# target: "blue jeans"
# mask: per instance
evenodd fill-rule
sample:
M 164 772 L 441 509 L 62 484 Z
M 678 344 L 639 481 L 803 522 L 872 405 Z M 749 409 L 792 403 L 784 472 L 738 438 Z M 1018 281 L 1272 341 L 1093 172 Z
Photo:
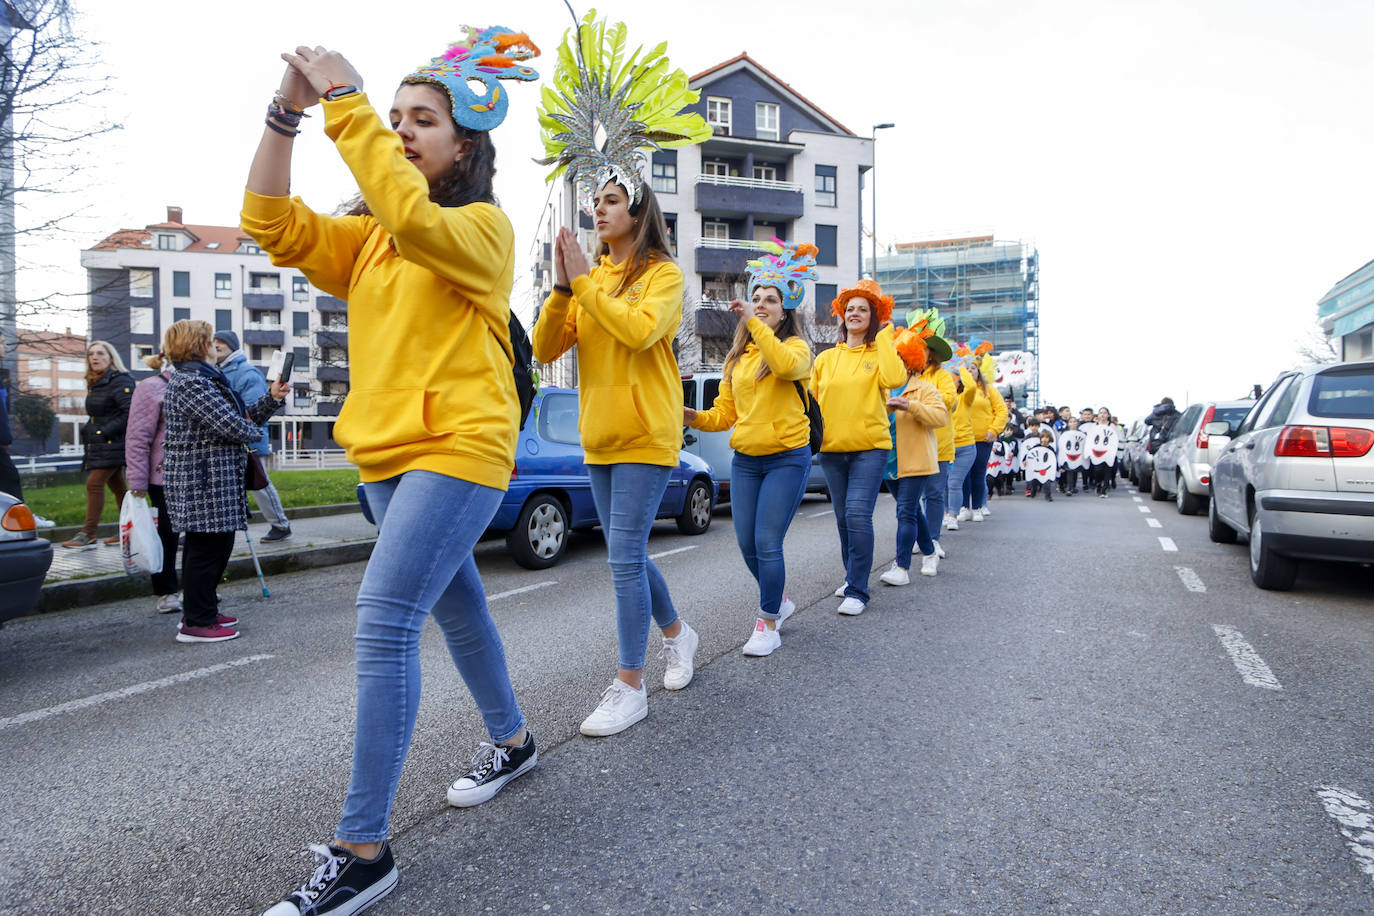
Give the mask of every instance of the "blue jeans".
M 503 644 L 489 613 L 472 550 L 500 505 L 502 491 L 432 472 L 416 470 L 379 482 L 365 484 L 366 495 L 380 532 L 358 593 L 355 641 L 358 695 L 352 774 L 336 839 L 359 844 L 386 840 L 389 816 L 415 723 L 420 694 L 419 641 L 425 618 L 431 614 L 441 629 L 456 666 L 483 717 L 491 739 L 499 743 L 518 735 L 525 724 L 509 678 Z
M 644 668 L 647 651 L 650 617 L 662 629 L 671 626 L 678 618 L 664 578 L 647 554 L 648 538 L 672 471 L 670 467 L 642 464 L 588 465 L 593 498 L 607 547 L 616 600 L 620 669 L 632 671 Z
M 750 456 L 735 451 L 731 469 L 731 509 L 734 527 L 741 553 L 760 590 L 760 617 L 777 620 L 785 584 L 786 574 L 783 548 L 784 538 L 804 495 L 811 464 L 811 453 L 807 446 L 785 452 L 763 456 Z
M 925 488 L 922 497 L 926 527 L 934 539 L 938 541 L 942 528 L 943 517 L 945 510 L 950 462 L 938 462 L 939 470 L 934 474 L 922 477 L 925 482 Z
M 986 474 L 993 443 L 979 440 L 974 446 L 974 459 L 963 484 L 963 505 L 973 509 L 982 509 L 987 503 L 988 492 Z
M 888 448 L 861 451 L 821 453 L 820 460 L 834 508 L 842 557 L 846 571 L 846 596 L 868 603 L 867 583 L 872 570 L 874 543 L 873 515 L 888 455 Z
M 965 504 L 965 485 L 969 471 L 976 456 L 976 449 L 974 444 L 955 448 L 955 456 L 949 467 L 946 512 L 952 515 L 957 515 L 959 508 Z
M 934 546 L 925 514 L 921 510 L 920 499 L 930 479 L 938 475 L 902 477 L 895 481 L 897 503 L 896 562 L 902 569 L 909 569 L 911 565 L 913 545 L 919 546 L 922 555 L 934 554 Z

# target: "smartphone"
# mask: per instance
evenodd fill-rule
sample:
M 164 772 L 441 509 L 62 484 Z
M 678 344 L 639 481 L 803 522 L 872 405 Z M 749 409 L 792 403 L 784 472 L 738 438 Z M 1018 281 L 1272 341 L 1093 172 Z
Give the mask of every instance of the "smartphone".
M 282 364 L 278 376 L 278 381 L 284 384 L 289 382 L 293 370 L 294 362 L 294 352 L 285 352 L 283 355 Z

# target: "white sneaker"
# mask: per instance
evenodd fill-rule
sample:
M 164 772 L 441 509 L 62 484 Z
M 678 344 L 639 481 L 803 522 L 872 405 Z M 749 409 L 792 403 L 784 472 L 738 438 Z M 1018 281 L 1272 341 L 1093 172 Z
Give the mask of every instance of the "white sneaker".
M 776 629 L 769 629 L 763 619 L 758 619 L 754 631 L 742 649 L 743 654 L 747 656 L 760 657 L 767 656 L 780 647 L 780 636 Z
M 881 582 L 893 586 L 904 586 L 909 584 L 910 580 L 909 574 L 907 570 L 901 567 L 894 561 L 893 565 L 879 577 Z
M 35 524 L 37 528 L 49 528 L 56 527 L 55 521 L 43 517 L 35 513 L 34 516 Z
M 957 521 L 965 521 L 970 519 L 973 514 L 969 507 L 961 507 L 957 515 Z
M 959 528 L 958 522 L 955 516 L 947 514 L 944 519 L 944 528 L 947 530 L 958 530 Z
M 788 619 L 797 609 L 794 602 L 784 596 L 779 608 L 779 616 L 776 622 L 776 626 L 780 628 L 784 621 Z
M 982 522 L 984 518 L 983 510 L 974 509 L 971 514 L 971 520 L 974 522 Z
M 699 635 L 684 621 L 679 636 L 671 638 L 664 637 L 659 657 L 664 658 L 666 663 L 664 678 L 665 690 L 679 690 L 688 685 L 692 679 L 694 671 L 694 657 L 699 641 Z
M 183 605 L 179 597 L 176 593 L 159 596 L 156 607 L 157 613 L 164 614 L 184 611 Z
M 849 583 L 845 582 L 833 592 L 834 597 L 844 597 L 846 591 Z
M 843 615 L 854 616 L 861 614 L 865 609 L 865 603 L 855 598 L 845 598 L 838 608 L 838 613 Z
M 616 677 L 605 690 L 596 709 L 580 725 L 581 733 L 588 736 L 607 736 L 617 734 L 647 717 L 647 692 L 642 686 L 638 691 Z
M 920 573 L 924 576 L 933 577 L 937 575 L 937 569 L 939 561 L 939 553 L 933 553 L 922 558 L 922 565 Z
M 990 517 L 991 513 L 990 508 L 990 502 L 984 505 L 981 510 L 985 518 Z
M 935 548 L 935 555 L 941 559 L 944 559 L 946 555 L 939 540 L 934 540 L 933 544 Z

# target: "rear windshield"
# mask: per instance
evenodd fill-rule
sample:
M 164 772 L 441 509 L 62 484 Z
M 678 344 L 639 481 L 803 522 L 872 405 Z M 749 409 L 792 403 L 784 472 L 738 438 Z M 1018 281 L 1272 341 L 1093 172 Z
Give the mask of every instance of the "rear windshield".
M 1249 404 L 1236 407 L 1216 407 L 1211 421 L 1226 421 L 1233 430 L 1237 429 L 1254 404 Z
M 1374 419 L 1374 366 L 1366 366 L 1323 372 L 1315 376 L 1308 407 L 1308 413 L 1319 417 L 1361 419 Z

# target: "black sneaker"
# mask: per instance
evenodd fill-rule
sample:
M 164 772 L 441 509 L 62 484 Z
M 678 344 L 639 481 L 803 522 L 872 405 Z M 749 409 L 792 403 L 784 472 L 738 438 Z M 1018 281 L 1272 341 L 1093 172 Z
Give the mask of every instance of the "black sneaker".
M 510 781 L 534 768 L 537 763 L 537 751 L 531 734 L 527 732 L 526 742 L 518 747 L 499 746 L 483 742 L 472 761 L 470 771 L 451 784 L 447 794 L 448 804 L 458 807 L 468 807 L 480 804 L 492 798 Z
M 278 527 L 274 525 L 270 529 L 269 533 L 263 536 L 260 540 L 263 542 L 273 542 L 283 540 L 291 536 L 291 531 L 289 527 L 285 528 Z
M 391 892 L 398 882 L 398 875 L 388 843 L 384 843 L 381 853 L 372 861 L 363 860 L 350 851 L 338 846 L 311 845 L 310 849 L 320 863 L 307 883 L 267 910 L 262 916 L 348 916 L 362 912 Z

